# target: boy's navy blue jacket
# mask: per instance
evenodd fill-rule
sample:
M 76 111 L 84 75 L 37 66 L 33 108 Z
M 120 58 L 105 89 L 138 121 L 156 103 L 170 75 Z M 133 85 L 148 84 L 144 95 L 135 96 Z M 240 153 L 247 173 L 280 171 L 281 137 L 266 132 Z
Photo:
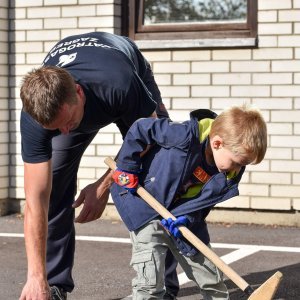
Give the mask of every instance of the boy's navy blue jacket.
M 191 120 L 180 123 L 171 122 L 170 120 L 149 118 L 136 121 L 128 131 L 118 157 L 117 167 L 123 170 L 131 172 L 140 172 L 139 183 L 155 198 L 173 214 L 177 216 L 187 215 L 191 221 L 189 228 L 205 243 L 209 243 L 209 236 L 204 219 L 207 215 L 211 207 L 218 203 L 238 195 L 238 184 L 244 171 L 244 167 L 237 176 L 228 180 L 225 173 L 219 173 L 217 168 L 208 166 L 205 160 L 205 147 L 209 143 L 208 138 L 201 143 L 199 139 L 200 135 L 198 121 L 205 118 L 215 119 L 216 114 L 209 110 L 198 110 L 191 113 Z M 111 194 L 117 209 L 122 219 L 130 231 L 136 230 L 159 215 L 144 201 L 138 195 L 134 195 L 115 183 L 111 186 Z M 200 192 L 194 198 L 174 200 L 182 187 L 191 177 L 194 170 L 199 166 L 205 170 L 211 177 L 204 185 Z M 149 144 L 153 146 L 142 158 L 140 154 Z

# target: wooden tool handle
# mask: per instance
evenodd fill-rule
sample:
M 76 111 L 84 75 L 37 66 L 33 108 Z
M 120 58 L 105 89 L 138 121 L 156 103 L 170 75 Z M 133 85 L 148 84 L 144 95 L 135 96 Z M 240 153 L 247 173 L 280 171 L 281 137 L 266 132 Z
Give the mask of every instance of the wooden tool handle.
M 179 226 L 178 228 L 184 237 L 196 248 L 206 257 L 212 262 L 230 279 L 242 290 L 245 291 L 249 288 L 249 284 L 222 260 L 206 245 L 196 236 L 187 228 L 183 226 Z M 137 194 L 153 208 L 157 212 L 165 219 L 171 218 L 176 221 L 176 218 L 162 205 L 149 193 L 141 186 L 139 185 L 137 189 Z M 108 157 L 105 160 L 105 162 L 113 171 L 116 167 L 116 163 L 112 158 Z

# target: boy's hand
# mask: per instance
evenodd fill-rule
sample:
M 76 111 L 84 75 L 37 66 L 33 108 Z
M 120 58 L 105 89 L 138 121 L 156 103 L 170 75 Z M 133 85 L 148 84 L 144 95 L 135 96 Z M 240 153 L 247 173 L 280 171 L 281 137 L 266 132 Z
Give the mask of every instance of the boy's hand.
M 181 225 L 188 226 L 190 222 L 188 218 L 184 216 L 181 216 L 174 220 L 170 218 L 161 220 L 161 223 L 164 227 L 166 229 L 170 232 L 170 234 L 177 238 L 183 237 L 177 226 L 183 226 Z
M 134 173 L 122 170 L 118 168 L 114 171 L 112 177 L 114 181 L 114 182 L 123 187 L 127 190 L 132 193 L 135 193 L 137 189 L 139 181 L 136 173 Z

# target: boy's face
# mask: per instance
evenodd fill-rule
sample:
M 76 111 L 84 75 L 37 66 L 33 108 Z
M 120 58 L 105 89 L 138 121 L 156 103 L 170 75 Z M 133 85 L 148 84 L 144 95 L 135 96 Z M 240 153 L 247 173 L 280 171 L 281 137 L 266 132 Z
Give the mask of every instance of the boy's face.
M 233 171 L 237 173 L 239 172 L 242 167 L 247 165 L 251 163 L 251 160 L 240 155 L 235 154 L 225 147 L 222 138 L 216 135 L 216 136 L 211 139 L 210 142 L 212 152 L 215 164 L 219 171 L 219 172 L 223 173 Z

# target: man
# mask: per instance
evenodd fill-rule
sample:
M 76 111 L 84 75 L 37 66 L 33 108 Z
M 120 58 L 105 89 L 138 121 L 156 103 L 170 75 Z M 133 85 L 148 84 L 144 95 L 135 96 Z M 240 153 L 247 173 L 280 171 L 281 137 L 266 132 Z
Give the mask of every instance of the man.
M 111 175 L 109 170 L 98 180 L 84 188 L 75 202 L 77 173 L 81 158 L 85 150 L 100 129 L 109 124 L 116 123 L 123 137 L 133 122 L 140 117 L 168 117 L 149 64 L 142 55 L 133 42 L 126 38 L 106 33 L 95 32 L 65 38 L 53 47 L 44 60 L 43 66 L 30 72 L 24 77 L 20 93 L 23 104 L 21 116 L 22 156 L 24 163 L 24 176 L 26 201 L 24 227 L 26 248 L 28 263 L 28 277 L 19 300 L 33 300 L 66 299 L 67 292 L 71 292 L 74 287 L 72 274 L 75 246 L 74 208 L 84 205 L 75 221 L 81 223 L 92 221 L 100 217 L 107 203 L 111 182 Z

